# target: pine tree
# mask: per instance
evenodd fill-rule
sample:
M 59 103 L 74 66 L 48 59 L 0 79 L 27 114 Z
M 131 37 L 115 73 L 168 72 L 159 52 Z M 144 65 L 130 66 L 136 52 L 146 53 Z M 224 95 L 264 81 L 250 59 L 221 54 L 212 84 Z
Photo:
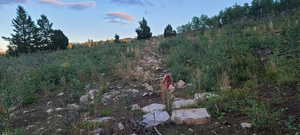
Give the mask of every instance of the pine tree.
M 68 43 L 69 45 L 69 41 L 68 39 L 61 30 L 53 30 L 53 35 L 51 35 L 51 47 L 50 45 L 49 49 L 52 50 L 67 49 Z
M 115 37 L 114 42 L 116 43 L 120 43 L 120 36 L 117 34 L 115 34 Z
M 174 30 L 173 29 L 171 25 L 169 24 L 168 24 L 165 29 L 164 32 L 164 37 L 167 37 L 176 36 L 176 31 Z
M 40 50 L 46 50 L 50 48 L 51 44 L 52 40 L 51 42 L 51 37 L 54 33 L 53 32 L 53 28 L 52 30 L 53 23 L 51 23 L 45 15 L 41 15 L 41 18 L 37 20 L 38 28 L 39 32 L 38 30 L 39 38 L 39 43 L 35 46 Z
M 139 22 L 140 27 L 136 29 L 137 37 L 138 40 L 144 39 L 148 39 L 152 37 L 152 35 L 150 27 L 149 27 L 145 18 L 143 18 L 142 21 Z
M 10 38 L 7 38 L 3 37 L 3 39 L 9 41 L 10 45 L 8 46 L 9 50 L 10 51 L 7 53 L 16 55 L 19 53 L 30 53 L 36 51 L 35 45 L 36 45 L 38 38 L 37 40 L 38 34 L 38 30 L 35 24 L 27 13 L 23 7 L 19 6 L 17 10 L 17 14 L 16 18 L 14 18 L 12 22 L 14 29 L 13 28 L 14 33 L 13 34 L 12 33 Z M 14 52 L 9 52 L 11 51 L 13 51 Z

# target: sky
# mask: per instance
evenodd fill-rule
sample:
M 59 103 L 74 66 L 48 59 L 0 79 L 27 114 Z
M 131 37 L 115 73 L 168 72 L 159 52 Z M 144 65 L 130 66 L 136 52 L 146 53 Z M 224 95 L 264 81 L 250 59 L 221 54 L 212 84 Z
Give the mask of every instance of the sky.
M 16 9 L 18 5 L 23 6 L 31 17 L 36 21 L 42 13 L 47 16 L 50 21 L 55 25 L 52 26 L 56 29 L 61 29 L 65 34 L 69 38 L 70 42 L 83 42 L 89 39 L 96 41 L 101 40 L 113 39 L 114 35 L 118 34 L 121 38 L 134 37 L 136 36 L 135 30 L 138 26 L 138 22 L 144 17 L 145 17 L 154 35 L 158 35 L 163 33 L 163 31 L 167 24 L 171 24 L 175 28 L 190 21 L 193 16 L 200 16 L 203 14 L 210 16 L 216 15 L 220 11 L 225 8 L 237 4 L 241 4 L 248 3 L 252 0 L 0 0 L 0 37 L 4 36 L 8 38 L 13 31 L 11 23 L 12 19 L 16 16 Z M 6 49 L 7 42 L 5 42 L 1 37 L 0 42 L 0 49 Z

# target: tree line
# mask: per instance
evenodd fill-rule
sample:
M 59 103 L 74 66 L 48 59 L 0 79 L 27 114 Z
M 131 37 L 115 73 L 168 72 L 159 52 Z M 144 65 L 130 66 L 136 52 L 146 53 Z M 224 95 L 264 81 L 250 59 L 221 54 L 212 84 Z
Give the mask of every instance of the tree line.
M 193 17 L 191 22 L 187 24 L 178 27 L 177 30 L 179 33 L 195 30 L 205 31 L 206 29 L 213 28 L 219 28 L 225 25 L 234 23 L 237 20 L 248 19 L 252 19 L 256 20 L 271 16 L 276 16 L 284 12 L 288 12 L 298 8 L 300 7 L 300 1 L 298 0 L 252 0 L 251 5 L 247 3 L 243 5 L 235 5 L 219 12 L 219 14 L 215 16 L 209 18 L 207 15 L 202 15 L 199 17 Z
M 19 6 L 17 9 L 17 16 L 13 19 L 12 24 L 13 28 L 13 32 L 10 37 L 1 37 L 5 40 L 9 42 L 7 54 L 14 56 L 17 56 L 22 53 L 33 53 L 39 51 L 43 51 L 47 50 L 54 51 L 52 50 L 66 49 L 68 45 L 68 39 L 65 35 L 61 30 L 57 30 L 52 28 L 53 24 L 48 20 L 47 16 L 43 15 L 41 15 L 36 24 L 28 14 L 23 7 Z

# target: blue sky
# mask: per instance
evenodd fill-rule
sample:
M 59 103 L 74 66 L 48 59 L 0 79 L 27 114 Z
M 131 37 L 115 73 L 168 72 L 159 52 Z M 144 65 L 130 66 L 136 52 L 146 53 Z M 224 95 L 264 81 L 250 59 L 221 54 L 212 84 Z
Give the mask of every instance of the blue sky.
M 71 42 L 83 42 L 89 39 L 96 40 L 101 40 L 112 39 L 115 33 L 119 34 L 123 38 L 136 36 L 135 30 L 138 26 L 138 22 L 142 17 L 146 18 L 151 28 L 154 35 L 162 34 L 164 28 L 167 24 L 171 24 L 175 28 L 180 25 L 185 24 L 194 16 L 200 16 L 202 13 L 210 16 L 217 14 L 221 10 L 236 3 L 239 4 L 248 3 L 252 0 L 0 0 L 0 36 L 9 36 L 12 31 L 11 21 L 16 15 L 16 9 L 18 5 L 22 5 L 32 17 L 35 21 L 42 14 L 48 15 L 49 20 L 54 23 L 54 28 L 63 30 L 64 32 L 69 38 Z M 0 39 L 0 49 L 4 49 L 7 43 Z

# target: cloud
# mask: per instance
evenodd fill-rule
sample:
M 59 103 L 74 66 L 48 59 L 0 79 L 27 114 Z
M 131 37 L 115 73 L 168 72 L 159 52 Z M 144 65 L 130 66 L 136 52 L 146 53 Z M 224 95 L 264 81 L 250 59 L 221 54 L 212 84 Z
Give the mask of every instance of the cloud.
M 105 19 L 110 23 L 114 23 L 127 24 L 131 23 L 135 18 L 135 17 L 126 13 L 122 12 L 109 12 L 107 13 L 106 14 Z
M 61 6 L 68 7 L 73 9 L 77 9 L 79 10 L 88 8 L 96 6 L 96 2 L 94 1 L 78 2 L 66 2 L 59 0 L 40 0 L 41 3 L 54 5 L 57 6 Z
M 117 3 L 131 5 L 136 5 L 147 6 L 145 5 L 153 6 L 153 3 L 149 2 L 149 0 L 111 0 L 112 2 Z
M 0 5 L 9 4 L 20 3 L 24 3 L 27 1 L 25 0 L 0 0 Z

